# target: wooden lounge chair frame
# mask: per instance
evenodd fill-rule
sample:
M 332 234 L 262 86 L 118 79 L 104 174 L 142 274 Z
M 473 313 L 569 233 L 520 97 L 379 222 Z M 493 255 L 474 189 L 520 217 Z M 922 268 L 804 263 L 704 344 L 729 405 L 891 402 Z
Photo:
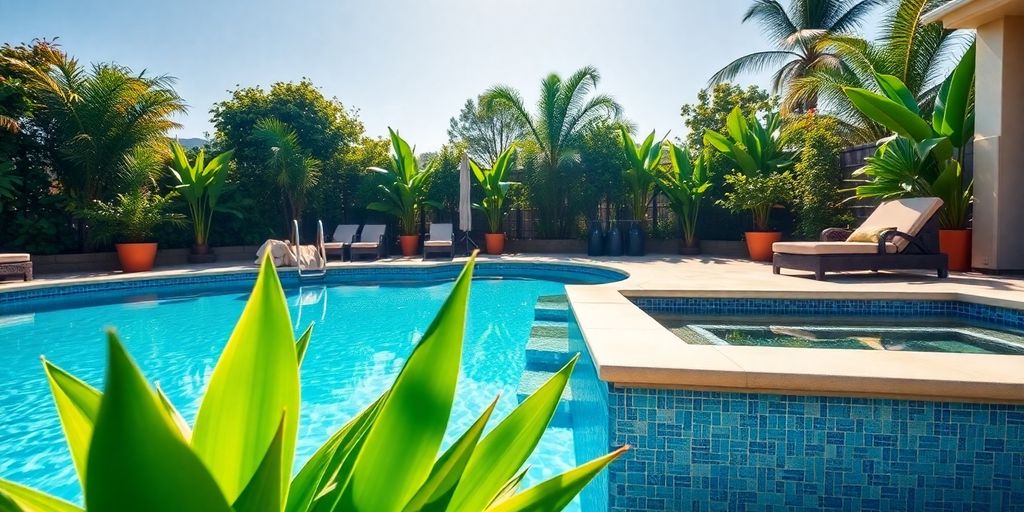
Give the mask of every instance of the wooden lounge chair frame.
M 379 226 L 377 225 L 367 224 L 360 230 L 357 241 L 350 245 L 350 260 L 354 261 L 358 258 L 364 256 L 373 256 L 373 259 L 378 259 L 387 256 L 386 231 L 386 226 L 374 240 L 366 239 L 369 237 L 373 238 L 373 233 L 366 233 L 366 228 L 370 226 Z M 370 246 L 360 246 L 360 244 L 367 242 L 376 242 Z
M 779 274 L 782 268 L 814 272 L 816 280 L 824 280 L 826 272 L 843 271 L 877 271 L 882 270 L 935 269 L 939 278 L 948 278 L 948 256 L 939 252 L 938 242 L 939 234 L 938 213 L 935 213 L 916 236 L 894 230 L 880 232 L 877 253 L 871 254 L 809 254 L 773 253 L 773 274 Z M 821 241 L 832 241 L 843 240 L 853 231 L 840 228 L 828 228 L 821 233 Z M 898 239 L 906 240 L 907 245 L 897 253 L 887 253 L 887 245 Z
M 0 263 L 0 276 L 15 275 L 21 275 L 24 281 L 31 281 L 33 278 L 33 265 L 31 261 L 23 261 L 25 262 L 4 263 Z
M 455 254 L 454 247 L 454 226 L 449 223 L 447 224 L 431 224 L 430 232 L 426 237 L 423 246 L 423 258 L 427 259 L 431 253 L 436 254 L 444 254 L 453 259 Z M 449 238 L 443 241 L 449 242 L 446 245 L 439 245 L 429 244 L 425 242 L 438 242 L 433 237 L 433 229 L 435 225 L 448 225 Z

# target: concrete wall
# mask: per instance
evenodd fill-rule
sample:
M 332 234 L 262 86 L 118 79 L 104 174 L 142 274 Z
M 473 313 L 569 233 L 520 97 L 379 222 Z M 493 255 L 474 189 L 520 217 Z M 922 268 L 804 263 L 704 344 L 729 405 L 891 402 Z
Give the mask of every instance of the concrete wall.
M 117 270 L 120 266 L 115 252 L 68 254 L 54 255 L 33 255 L 32 259 L 35 274 L 90 272 Z M 220 262 L 227 262 L 254 261 L 258 246 L 228 246 L 214 248 Z M 156 266 L 170 266 L 187 264 L 188 249 L 166 249 L 158 251 Z

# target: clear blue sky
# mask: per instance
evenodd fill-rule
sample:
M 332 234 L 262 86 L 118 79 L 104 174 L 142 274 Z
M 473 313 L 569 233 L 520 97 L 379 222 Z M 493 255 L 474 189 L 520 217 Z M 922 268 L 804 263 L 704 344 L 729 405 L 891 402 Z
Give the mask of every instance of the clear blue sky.
M 145 0 L 0 0 L 0 42 L 26 42 L 35 37 L 57 37 L 66 50 L 84 62 L 109 61 L 178 78 L 176 88 L 191 107 L 178 136 L 198 137 L 211 130 L 209 110 L 212 104 L 226 98 L 230 88 L 309 78 L 329 96 L 336 96 L 348 107 L 356 107 L 370 135 L 380 136 L 392 125 L 422 151 L 436 149 L 447 140 L 448 121 L 465 102 L 497 82 L 517 87 L 532 105 L 541 76 L 553 71 L 565 75 L 584 65 L 595 65 L 603 76 L 598 90 L 614 95 L 640 131 L 684 133 L 678 108 L 692 100 L 711 74 L 736 56 L 766 47 L 757 27 L 739 22 L 749 0 L 515 0 L 359 1 L 339 0 L 157 1 Z M 744 82 L 766 85 L 765 77 L 747 77 Z

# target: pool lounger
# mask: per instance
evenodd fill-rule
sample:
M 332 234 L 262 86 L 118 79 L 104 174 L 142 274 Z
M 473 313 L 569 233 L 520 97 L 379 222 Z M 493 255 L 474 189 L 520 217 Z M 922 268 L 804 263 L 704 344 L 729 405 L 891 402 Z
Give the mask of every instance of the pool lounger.
M 427 238 L 423 244 L 423 256 L 425 260 L 431 253 L 440 254 L 445 254 L 450 258 L 454 258 L 454 243 L 453 226 L 449 223 L 431 223 Z
M 349 224 L 339 224 L 336 228 L 332 236 L 332 241 L 324 244 L 325 254 L 329 255 L 336 252 L 340 254 L 342 260 L 345 261 L 345 252 L 350 249 L 351 244 L 355 241 L 358 233 L 359 225 Z
M 948 260 L 946 255 L 939 252 L 938 241 L 938 213 L 943 203 L 938 197 L 900 199 L 886 202 L 878 206 L 858 231 L 877 234 L 877 242 L 847 240 L 854 232 L 840 228 L 830 228 L 823 231 L 819 242 L 776 242 L 773 246 L 773 272 L 779 275 L 782 268 L 813 271 L 817 280 L 823 280 L 826 272 L 835 271 L 919 269 L 935 270 L 939 278 L 948 277 Z
M 372 256 L 376 259 L 382 257 L 386 254 L 385 233 L 386 229 L 385 225 L 368 224 L 364 225 L 358 237 L 358 241 L 351 243 L 350 248 L 350 259 L 354 262 L 358 257 L 367 255 Z
M 24 253 L 0 253 L 0 276 L 11 275 L 21 276 L 25 282 L 33 280 L 33 266 L 30 254 Z

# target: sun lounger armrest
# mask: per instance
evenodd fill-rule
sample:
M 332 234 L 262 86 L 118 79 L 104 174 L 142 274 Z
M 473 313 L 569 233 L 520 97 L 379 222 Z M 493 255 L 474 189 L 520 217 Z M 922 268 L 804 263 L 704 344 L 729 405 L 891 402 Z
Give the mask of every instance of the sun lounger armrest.
M 878 247 L 878 254 L 886 254 L 887 244 L 892 243 L 894 239 L 901 238 L 905 240 L 922 254 L 927 254 L 931 252 L 926 247 L 918 238 L 907 233 L 896 230 L 883 231 L 879 236 Z
M 827 242 L 833 242 L 846 241 L 849 236 L 853 233 L 853 231 L 845 228 L 831 227 L 823 230 L 820 235 L 820 241 Z

